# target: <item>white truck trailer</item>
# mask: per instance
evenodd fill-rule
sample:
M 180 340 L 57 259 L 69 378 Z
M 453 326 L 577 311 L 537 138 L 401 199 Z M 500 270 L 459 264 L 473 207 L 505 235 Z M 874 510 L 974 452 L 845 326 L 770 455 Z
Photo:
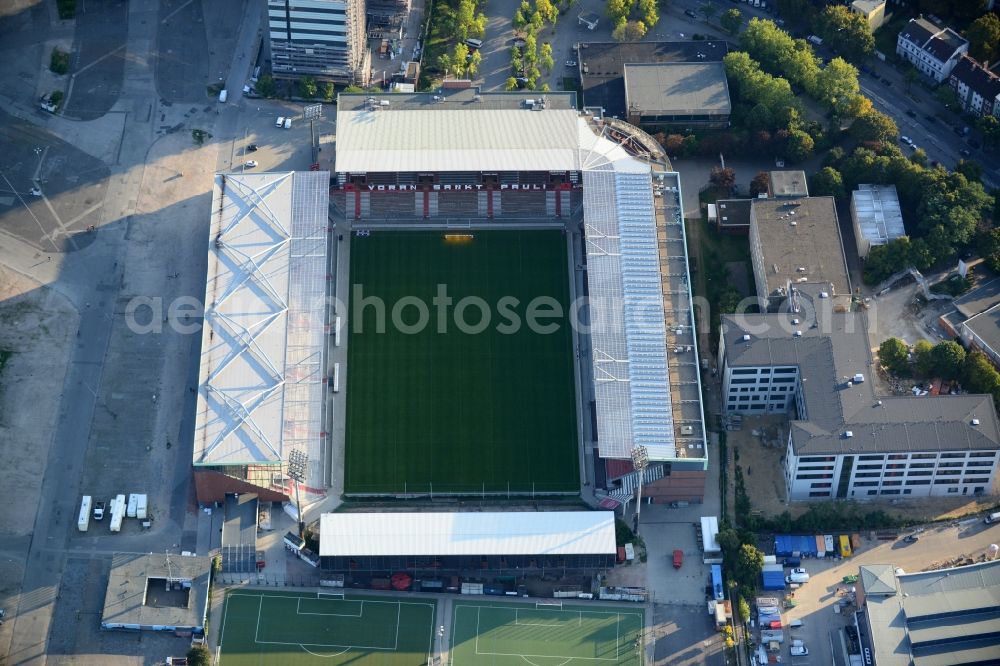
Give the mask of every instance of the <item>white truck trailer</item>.
M 80 512 L 78 518 L 78 527 L 79 531 L 84 532 L 88 531 L 92 504 L 92 497 L 88 495 L 83 495 L 81 503 Z
M 136 517 L 141 520 L 146 520 L 148 513 L 148 498 L 147 494 L 137 494 Z
M 126 503 L 126 498 L 124 494 L 119 494 L 112 502 L 111 512 L 110 529 L 111 532 L 120 532 L 127 508 Z

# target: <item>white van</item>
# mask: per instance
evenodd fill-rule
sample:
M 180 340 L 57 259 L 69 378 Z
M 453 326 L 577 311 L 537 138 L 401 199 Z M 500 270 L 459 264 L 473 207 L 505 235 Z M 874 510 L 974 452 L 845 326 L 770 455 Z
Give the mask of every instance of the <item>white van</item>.
M 227 90 L 224 89 L 220 91 L 218 99 L 219 103 L 225 103 L 227 100 Z
M 809 574 L 803 569 L 797 568 L 792 570 L 790 575 L 785 577 L 786 583 L 793 584 L 800 584 L 808 582 L 809 578 Z
M 481 49 L 483 44 L 482 40 L 470 38 L 465 41 L 465 43 L 470 49 L 474 49 L 476 50 Z
M 276 128 L 281 128 L 283 127 L 285 122 L 285 118 L 282 116 L 278 116 L 275 125 Z
M 990 514 L 985 518 L 984 522 L 987 524 L 991 524 L 995 523 L 1000 522 L 1000 512 L 995 512 Z
M 286 117 L 284 121 L 284 127 L 285 129 L 289 129 L 291 128 L 292 120 L 290 117 Z

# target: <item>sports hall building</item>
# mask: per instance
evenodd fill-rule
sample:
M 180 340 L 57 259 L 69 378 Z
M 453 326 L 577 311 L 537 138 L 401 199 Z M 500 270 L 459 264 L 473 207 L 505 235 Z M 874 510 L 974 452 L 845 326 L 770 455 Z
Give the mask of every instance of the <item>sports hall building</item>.
M 608 509 L 633 499 L 639 480 L 631 462 L 634 447 L 642 446 L 648 455 L 643 494 L 659 502 L 702 501 L 707 464 L 697 337 L 692 307 L 679 178 L 652 137 L 625 122 L 578 112 L 574 92 L 526 93 L 481 93 L 475 89 L 443 89 L 437 93 L 341 94 L 338 98 L 338 134 L 332 172 L 331 207 L 339 223 L 347 223 L 354 233 L 367 229 L 446 229 L 563 228 L 574 247 L 567 270 L 574 275 L 576 295 L 590 298 L 584 312 L 590 326 L 576 337 L 581 480 L 608 492 Z

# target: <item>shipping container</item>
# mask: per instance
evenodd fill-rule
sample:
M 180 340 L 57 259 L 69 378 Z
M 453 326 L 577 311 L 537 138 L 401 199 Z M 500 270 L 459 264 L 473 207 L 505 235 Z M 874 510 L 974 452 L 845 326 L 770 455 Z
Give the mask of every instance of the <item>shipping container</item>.
M 124 494 L 118 494 L 112 502 L 111 513 L 111 518 L 109 527 L 111 532 L 120 532 L 127 507 L 126 504 L 126 498 Z
M 852 550 L 849 537 L 846 535 L 839 535 L 839 552 L 842 557 L 850 557 L 852 554 Z
M 132 493 L 128 495 L 126 516 L 129 518 L 136 518 L 137 494 Z
M 721 565 L 715 564 L 711 566 L 711 574 L 714 598 L 721 601 L 725 596 L 724 591 L 722 571 Z
M 817 557 L 821 558 L 826 556 L 826 549 L 825 540 L 822 535 L 815 536 L 817 553 Z

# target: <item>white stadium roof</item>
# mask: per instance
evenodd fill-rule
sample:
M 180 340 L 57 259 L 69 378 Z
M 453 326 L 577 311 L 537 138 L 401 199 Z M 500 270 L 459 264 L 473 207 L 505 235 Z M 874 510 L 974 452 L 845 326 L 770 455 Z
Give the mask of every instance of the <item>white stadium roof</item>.
M 579 169 L 577 111 L 570 109 L 548 109 L 536 112 L 524 109 L 452 109 L 429 107 L 422 109 L 371 110 L 367 108 L 338 110 L 338 133 L 336 149 L 336 170 L 342 173 L 383 172 L 444 172 L 489 170 L 506 171 L 566 171 Z
M 554 512 L 465 512 L 443 513 L 325 513 L 320 518 L 320 556 L 423 556 L 488 555 L 587 555 L 616 553 L 614 513 L 609 511 L 586 511 Z
M 204 321 L 193 458 L 194 466 L 280 464 L 295 447 L 308 453 L 311 461 L 320 461 L 325 353 L 329 172 L 285 172 L 281 173 L 217 174 L 215 178 L 209 239 Z

